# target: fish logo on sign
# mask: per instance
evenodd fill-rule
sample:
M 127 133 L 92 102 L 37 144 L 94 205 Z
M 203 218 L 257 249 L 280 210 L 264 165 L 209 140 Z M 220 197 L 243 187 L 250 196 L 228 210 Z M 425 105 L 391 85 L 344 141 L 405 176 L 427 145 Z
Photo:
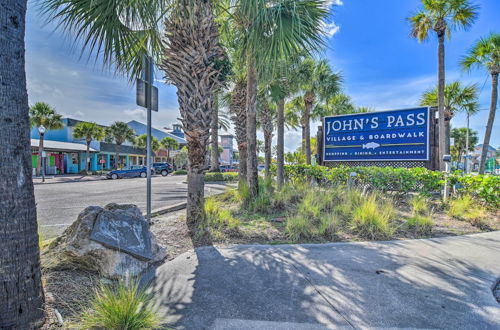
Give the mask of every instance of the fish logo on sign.
M 368 142 L 370 143 L 364 144 L 362 145 L 362 149 L 376 149 L 376 148 L 380 147 L 380 144 L 373 142 Z

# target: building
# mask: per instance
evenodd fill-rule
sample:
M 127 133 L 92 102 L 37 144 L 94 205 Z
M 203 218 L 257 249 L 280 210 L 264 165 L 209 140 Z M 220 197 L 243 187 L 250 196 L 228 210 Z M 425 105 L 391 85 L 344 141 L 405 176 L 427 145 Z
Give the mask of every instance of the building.
M 220 145 L 223 149 L 222 153 L 220 155 L 219 160 L 221 165 L 232 165 L 235 163 L 234 154 L 233 142 L 234 138 L 233 135 L 225 134 L 227 135 L 220 135 Z
M 487 160 L 486 167 L 486 171 L 489 172 L 493 172 L 497 167 L 497 156 L 498 152 L 495 148 L 490 145 L 489 144 L 486 159 Z M 474 150 L 471 155 L 472 169 L 475 171 L 479 170 L 480 161 L 481 155 L 483 148 L 483 144 L 478 144 L 474 149 Z
M 85 169 L 86 153 L 86 141 L 83 139 L 76 139 L 73 135 L 74 127 L 82 121 L 70 118 L 63 118 L 63 128 L 56 130 L 47 130 L 44 136 L 44 150 L 46 154 L 46 160 L 45 173 L 53 175 L 56 174 L 78 173 Z M 89 170 L 94 171 L 104 170 L 135 165 L 146 165 L 146 149 L 135 147 L 131 141 L 127 141 L 119 146 L 113 143 L 109 143 L 101 141 L 92 141 L 90 145 L 89 166 Z M 36 169 L 38 158 L 39 136 L 38 129 L 35 127 L 31 131 L 32 165 Z M 177 135 L 168 133 L 167 131 L 153 128 L 151 133 L 159 140 L 169 136 L 175 139 L 181 147 L 186 145 L 186 139 Z M 134 131 L 138 135 L 145 134 L 147 127 L 146 125 L 136 121 L 130 121 L 128 124 Z M 155 156 L 155 161 L 165 161 L 167 157 L 167 151 L 161 150 Z M 104 128 L 107 126 L 100 125 Z

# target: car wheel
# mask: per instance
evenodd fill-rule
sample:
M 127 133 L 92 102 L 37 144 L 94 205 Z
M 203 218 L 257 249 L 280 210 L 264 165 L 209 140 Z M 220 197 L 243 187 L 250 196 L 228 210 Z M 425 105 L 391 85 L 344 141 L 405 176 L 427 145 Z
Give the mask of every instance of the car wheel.
M 111 177 L 111 179 L 116 180 L 114 179 L 118 179 L 118 175 L 116 174 L 112 174 Z
M 147 173 L 145 172 L 141 172 L 140 175 L 141 178 L 146 178 L 147 177 Z
M 161 173 L 162 176 L 167 176 L 168 175 L 168 171 L 166 170 L 162 170 Z

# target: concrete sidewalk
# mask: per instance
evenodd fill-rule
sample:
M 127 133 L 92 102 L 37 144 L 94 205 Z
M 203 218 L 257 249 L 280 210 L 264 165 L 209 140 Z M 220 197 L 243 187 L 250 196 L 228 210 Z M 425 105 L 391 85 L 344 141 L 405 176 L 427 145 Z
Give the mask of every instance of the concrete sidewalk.
M 289 329 L 380 328 L 500 329 L 500 306 L 492 295 L 492 288 L 500 276 L 500 231 L 482 234 L 434 239 L 381 242 L 267 246 L 205 247 L 186 253 L 156 269 L 152 283 L 157 299 L 157 307 L 164 316 L 168 326 L 180 329 Z

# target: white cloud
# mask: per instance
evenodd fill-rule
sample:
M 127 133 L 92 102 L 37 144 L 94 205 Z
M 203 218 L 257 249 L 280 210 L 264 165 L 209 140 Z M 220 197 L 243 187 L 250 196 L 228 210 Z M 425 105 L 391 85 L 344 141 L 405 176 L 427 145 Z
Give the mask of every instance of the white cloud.
M 323 26 L 322 27 L 324 35 L 329 38 L 333 37 L 340 29 L 340 27 L 334 22 L 329 23 L 323 22 Z

